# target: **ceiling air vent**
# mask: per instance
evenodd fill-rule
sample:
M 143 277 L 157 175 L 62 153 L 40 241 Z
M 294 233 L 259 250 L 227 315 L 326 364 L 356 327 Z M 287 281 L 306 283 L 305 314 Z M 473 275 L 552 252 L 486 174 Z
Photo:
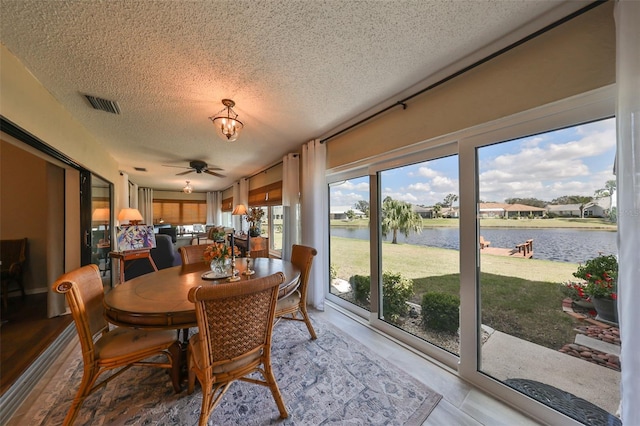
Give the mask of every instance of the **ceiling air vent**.
M 147 172 L 147 169 L 143 167 L 134 167 L 134 170 L 141 172 Z
M 117 102 L 104 99 L 89 95 L 84 95 L 94 109 L 104 111 L 110 113 L 116 114 L 120 114 L 120 110 L 119 106 Z

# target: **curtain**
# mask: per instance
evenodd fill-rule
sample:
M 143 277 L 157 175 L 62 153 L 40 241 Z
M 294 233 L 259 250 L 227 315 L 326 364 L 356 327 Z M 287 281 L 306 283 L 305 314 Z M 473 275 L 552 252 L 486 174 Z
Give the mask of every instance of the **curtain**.
M 130 195 L 129 207 L 132 208 L 138 209 L 140 212 L 139 199 L 140 195 L 139 194 L 139 188 L 137 184 L 130 183 Z M 146 221 L 145 221 L 145 223 L 151 223 Z M 143 217 L 144 219 L 144 215 L 143 213 Z
M 328 286 L 328 236 L 327 187 L 325 174 L 326 164 L 326 147 L 317 140 L 313 140 L 302 146 L 302 177 L 301 210 L 302 236 L 301 241 L 303 245 L 314 247 L 318 252 L 313 264 L 310 275 L 307 302 L 319 310 L 324 310 L 324 302 L 325 290 Z
M 616 39 L 616 73 L 617 95 L 616 117 L 617 121 L 617 186 L 619 270 L 618 279 L 618 304 L 621 345 L 621 416 L 624 425 L 640 425 L 640 405 L 638 401 L 640 389 L 640 333 L 637 328 L 640 323 L 640 310 L 636 306 L 640 299 L 640 264 L 638 260 L 637 249 L 640 245 L 640 52 L 638 45 L 640 38 L 640 2 L 632 0 L 620 0 L 615 5 Z
M 292 245 L 299 243 L 299 230 L 300 222 L 299 218 L 300 210 L 299 168 L 299 155 L 294 153 L 289 153 L 283 157 L 282 203 L 283 207 L 283 234 L 282 259 L 290 261 Z
M 139 188 L 138 193 L 138 209 L 141 214 L 143 218 L 143 223 L 150 225 L 153 224 L 153 189 L 149 188 Z
M 216 191 L 214 192 L 207 192 L 206 195 L 207 208 L 206 219 L 206 225 L 222 225 L 222 213 L 221 209 L 222 203 L 222 191 Z
M 249 190 L 248 185 L 248 179 L 242 179 L 234 185 L 233 192 L 233 199 L 234 209 L 237 205 L 242 204 L 248 209 L 248 194 Z M 240 216 L 233 216 L 232 219 L 234 229 L 243 231 L 244 218 Z M 248 233 L 248 227 L 247 230 Z

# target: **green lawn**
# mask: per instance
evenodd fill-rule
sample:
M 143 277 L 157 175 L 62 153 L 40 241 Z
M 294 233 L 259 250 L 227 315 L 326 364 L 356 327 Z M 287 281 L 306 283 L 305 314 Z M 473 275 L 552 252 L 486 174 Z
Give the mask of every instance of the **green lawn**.
M 482 322 L 493 328 L 556 350 L 573 340 L 573 327 L 571 318 L 562 312 L 561 302 L 563 297 L 558 288 L 558 283 L 575 278 L 571 275 L 579 265 L 568 263 L 542 260 L 513 258 L 482 254 L 481 259 L 481 278 Z M 424 292 L 435 291 L 458 295 L 460 290 L 459 271 L 459 251 L 405 244 L 382 243 L 383 271 L 398 272 L 413 280 L 415 294 L 412 301 L 419 304 Z M 331 264 L 337 271 L 337 277 L 347 280 L 354 274 L 369 275 L 369 241 L 355 239 L 331 237 Z

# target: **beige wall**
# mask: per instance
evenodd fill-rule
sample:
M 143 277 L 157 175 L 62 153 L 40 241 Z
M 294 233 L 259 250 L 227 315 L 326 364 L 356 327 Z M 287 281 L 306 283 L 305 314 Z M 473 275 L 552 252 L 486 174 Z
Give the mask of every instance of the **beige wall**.
M 586 13 L 483 64 L 407 102 L 407 110 L 397 107 L 375 119 L 328 142 L 327 151 L 327 167 L 332 168 L 344 165 L 398 148 L 444 135 L 611 84 L 615 82 L 615 30 L 613 18 L 613 1 Z
M 120 188 L 118 164 L 112 157 L 55 99 L 11 53 L 5 46 L 0 46 L 0 85 L 2 92 L 0 99 L 0 113 L 7 119 L 44 142 L 115 185 L 114 191 L 117 195 Z M 117 212 L 122 206 L 115 205 Z
M 55 166 L 49 164 L 45 161 L 3 140 L 0 144 L 0 216 L 0 239 L 11 239 L 28 238 L 27 255 L 24 276 L 25 292 L 30 293 L 46 291 L 49 282 L 47 258 L 47 248 L 50 241 L 48 213 L 49 209 L 49 186 L 50 178 L 59 175 L 63 175 L 63 170 Z

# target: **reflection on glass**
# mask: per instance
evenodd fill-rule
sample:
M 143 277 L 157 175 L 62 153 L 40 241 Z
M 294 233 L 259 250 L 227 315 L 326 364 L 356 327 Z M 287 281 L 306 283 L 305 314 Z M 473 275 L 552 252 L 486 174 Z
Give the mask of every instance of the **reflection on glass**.
M 330 203 L 330 275 L 331 279 L 330 293 L 339 297 L 366 310 L 370 310 L 370 293 L 367 282 L 370 273 L 369 224 L 369 178 L 365 176 L 331 184 L 329 189 Z
M 111 250 L 111 187 L 109 183 L 92 174 L 91 183 L 92 217 L 91 236 L 92 263 L 96 264 L 99 268 L 103 277 L 110 279 L 110 259 L 108 254 Z
M 615 177 L 613 173 L 616 140 L 614 119 L 610 119 L 479 148 L 477 152 L 479 192 L 477 210 L 478 214 L 480 274 L 479 279 L 480 302 L 479 310 L 483 333 L 480 350 L 480 371 L 517 389 L 524 389 L 533 379 L 539 392 L 546 386 L 557 394 L 570 393 L 612 413 L 616 411 L 619 400 L 619 368 L 602 349 L 617 352 L 615 345 L 602 345 L 599 325 L 584 322 L 596 314 L 588 300 L 572 289 L 574 285 L 582 286 L 581 281 L 573 275 L 579 265 L 597 256 L 616 253 Z M 608 330 L 616 330 L 616 324 L 609 323 L 603 326 Z M 567 414 L 558 404 L 542 401 Z

